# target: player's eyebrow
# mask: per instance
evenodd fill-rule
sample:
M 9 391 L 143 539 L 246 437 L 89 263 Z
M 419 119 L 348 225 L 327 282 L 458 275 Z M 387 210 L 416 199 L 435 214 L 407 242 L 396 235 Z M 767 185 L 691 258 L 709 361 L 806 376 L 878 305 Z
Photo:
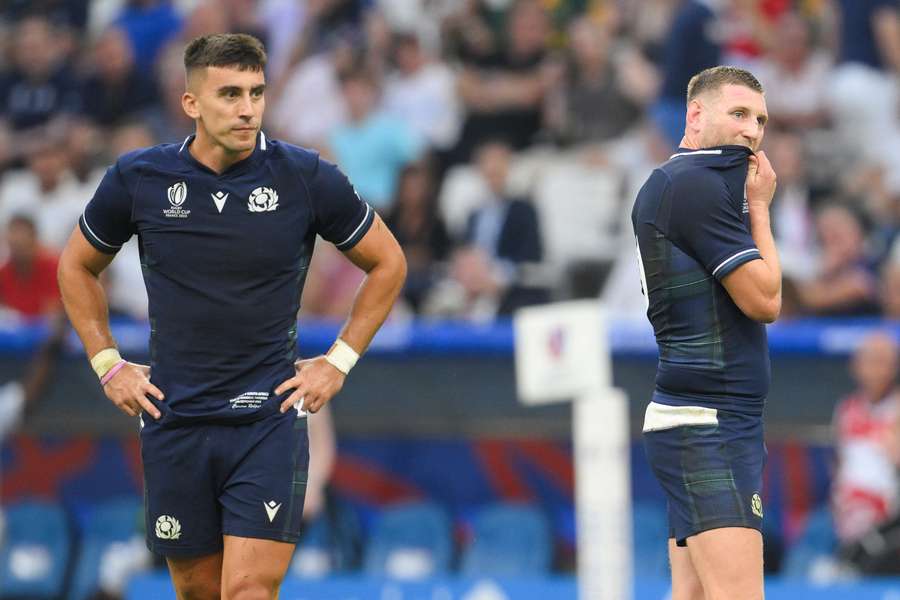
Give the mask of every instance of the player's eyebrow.
M 241 87 L 232 85 L 221 86 L 217 91 L 217 95 L 223 96 L 232 93 L 239 94 L 243 91 Z M 261 84 L 250 88 L 250 94 L 263 93 L 267 85 Z

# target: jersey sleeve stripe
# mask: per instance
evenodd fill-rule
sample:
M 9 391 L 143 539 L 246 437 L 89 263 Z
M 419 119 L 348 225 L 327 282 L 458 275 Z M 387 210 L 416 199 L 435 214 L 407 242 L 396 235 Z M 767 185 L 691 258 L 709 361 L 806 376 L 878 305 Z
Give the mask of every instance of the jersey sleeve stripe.
M 743 250 L 732 255 L 724 260 L 713 270 L 712 275 L 714 276 L 723 268 L 734 261 L 742 257 L 752 253 L 759 254 L 759 250 L 756 248 L 751 248 Z
M 335 245 L 340 249 L 342 249 L 342 247 L 350 243 L 360 231 L 370 220 L 370 215 L 373 209 L 366 203 L 366 211 L 363 220 L 345 240 Z
M 93 241 L 98 243 L 103 246 L 111 250 L 117 250 L 121 248 L 122 244 L 114 245 L 109 243 L 105 241 L 101 238 L 92 230 L 87 221 L 85 214 L 82 214 L 80 220 L 89 236 Z

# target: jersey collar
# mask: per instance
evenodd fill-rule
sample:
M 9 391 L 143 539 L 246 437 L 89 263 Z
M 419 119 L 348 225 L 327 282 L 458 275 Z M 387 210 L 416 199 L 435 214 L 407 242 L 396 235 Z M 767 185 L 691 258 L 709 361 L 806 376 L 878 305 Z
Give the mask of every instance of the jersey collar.
M 196 159 L 189 150 L 189 147 L 193 142 L 196 136 L 194 133 L 185 138 L 178 151 L 179 157 L 193 167 L 219 177 L 229 176 L 235 173 L 242 172 L 249 167 L 257 163 L 268 151 L 271 146 L 270 142 L 267 138 L 262 130 L 260 130 L 257 139 L 256 145 L 253 152 L 246 158 L 233 164 L 221 173 L 217 173 Z
M 677 151 L 669 158 L 672 159 L 680 156 L 695 155 L 718 155 L 722 156 L 735 155 L 749 156 L 754 153 L 747 147 L 739 145 L 725 145 L 699 149 L 694 149 L 679 147 Z

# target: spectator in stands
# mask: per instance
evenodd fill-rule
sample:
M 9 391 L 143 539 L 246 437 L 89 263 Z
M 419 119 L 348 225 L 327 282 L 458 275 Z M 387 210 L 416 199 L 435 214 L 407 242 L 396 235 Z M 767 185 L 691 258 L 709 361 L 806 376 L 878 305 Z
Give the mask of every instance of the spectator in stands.
M 161 51 L 167 43 L 180 33 L 182 25 L 182 17 L 170 0 L 127 0 L 126 4 L 113 24 L 123 30 L 127 35 L 132 47 L 132 52 L 139 73 L 151 73 Z
M 651 116 L 658 130 L 674 150 L 682 137 L 686 109 L 684 97 L 688 82 L 693 75 L 705 69 L 719 64 L 721 55 L 720 40 L 716 38 L 719 3 L 712 0 L 684 0 L 676 10 L 669 29 L 661 58 L 662 80 L 659 98 L 651 110 Z
M 900 321 L 900 256 L 895 249 L 882 266 L 880 273 L 879 297 L 882 310 L 882 316 L 887 319 Z
M 900 5 L 894 0 L 836 0 L 840 13 L 840 49 L 838 65 L 834 72 L 827 98 L 838 135 L 851 152 L 891 169 L 897 169 L 900 152 L 900 117 L 897 110 L 899 94 L 897 79 L 900 74 Z
M 58 26 L 69 28 L 80 34 L 84 32 L 87 24 L 90 0 L 6 0 L 0 9 L 0 19 L 6 17 L 9 21 L 14 22 L 35 14 L 40 14 Z
M 800 133 L 776 130 L 766 133 L 766 152 L 772 162 L 778 169 L 778 185 L 771 209 L 773 229 L 785 278 L 792 279 L 801 279 L 815 270 L 815 235 L 814 198 L 808 182 L 807 167 L 807 153 Z
M 388 113 L 406 120 L 416 132 L 426 140 L 431 147 L 444 151 L 452 147 L 458 139 L 461 123 L 460 107 L 456 92 L 456 76 L 447 64 L 432 59 L 423 47 L 417 35 L 412 33 L 401 33 L 394 36 L 393 59 L 396 68 L 390 73 L 385 82 L 384 107 Z
M 450 252 L 451 242 L 446 228 L 437 210 L 434 181 L 427 165 L 422 162 L 406 166 L 399 176 L 397 190 L 390 213 L 385 217 L 385 222 L 393 233 L 406 254 L 408 270 L 406 282 L 402 293 L 403 297 L 413 310 L 418 312 L 422 302 L 434 282 L 437 272 L 436 263 L 446 260 Z
M 760 60 L 753 70 L 765 88 L 770 127 L 792 128 L 800 131 L 825 125 L 827 115 L 826 110 L 827 86 L 832 64 L 831 59 L 825 50 L 814 45 L 811 23 L 795 13 L 787 13 L 778 20 L 773 30 L 771 51 Z
M 103 153 L 108 147 L 108 139 L 105 132 L 85 118 L 78 118 L 71 121 L 67 124 L 64 142 L 67 154 L 69 168 L 75 178 L 84 185 L 95 187 L 101 178 L 107 164 Z
M 467 163 L 473 150 L 486 140 L 507 136 L 514 149 L 519 150 L 532 144 L 542 125 L 542 113 L 546 94 L 551 87 L 558 84 L 558 70 L 547 68 L 550 25 L 546 11 L 538 0 L 518 0 L 512 4 L 506 23 L 506 44 L 501 46 L 488 30 L 464 32 L 472 39 L 468 50 L 462 57 L 464 62 L 459 81 L 459 92 L 467 113 L 459 142 L 454 153 L 456 160 Z
M 150 128 L 155 139 L 160 143 L 181 143 L 194 129 L 194 124 L 187 116 L 182 107 L 181 101 L 184 89 L 183 44 L 179 42 L 167 45 L 161 52 L 156 66 L 157 84 L 161 98 L 161 109 L 157 112 L 153 112 L 146 117 L 145 121 Z
M 40 317 L 59 312 L 61 307 L 56 275 L 58 257 L 40 246 L 34 221 L 23 215 L 14 215 L 6 226 L 5 236 L 8 249 L 8 259 L 0 268 L 0 306 L 13 311 L 22 317 L 31 318 Z
M 802 310 L 819 315 L 855 316 L 873 314 L 878 311 L 877 296 L 878 288 L 874 268 L 867 257 L 865 231 L 859 216 L 851 209 L 843 205 L 833 204 L 821 208 L 816 217 L 816 224 L 820 245 L 818 272 L 810 279 L 796 281 L 797 292 Z
M 296 39 L 283 66 L 277 67 L 282 71 L 290 68 L 307 58 L 333 48 L 337 40 L 353 40 L 353 43 L 361 46 L 364 35 L 364 2 L 357 0 L 316 0 L 305 3 L 299 28 L 299 37 L 296 29 L 291 31 L 291 37 Z
M 56 116 L 75 113 L 80 109 L 81 99 L 79 86 L 66 60 L 65 49 L 54 25 L 41 15 L 31 15 L 19 21 L 12 32 L 12 69 L 0 78 L 0 118 L 6 120 L 14 130 L 21 131 L 47 124 Z
M 357 55 L 351 40 L 344 38 L 334 38 L 333 46 L 329 50 L 314 54 L 302 60 L 287 73 L 281 92 L 275 99 L 270 121 L 277 135 L 293 143 L 322 150 L 326 148 L 328 137 L 337 126 L 347 122 L 347 107 L 341 91 L 340 74 L 352 70 Z M 318 107 L 315 111 L 297 109 L 308 106 Z
M 643 69 L 643 80 L 638 80 L 640 64 L 633 60 L 626 62 L 624 56 L 614 54 L 612 33 L 602 28 L 589 18 L 581 17 L 573 22 L 569 29 L 569 59 L 563 83 L 550 93 L 548 105 L 548 125 L 562 143 L 600 143 L 620 136 L 636 124 L 642 113 L 642 106 L 655 91 L 647 69 Z
M 244 33 L 255 36 L 267 46 L 268 34 L 258 9 L 256 0 L 202 0 L 185 18 L 180 38 L 185 40 L 220 32 Z
M 333 130 L 329 139 L 335 160 L 353 182 L 361 197 L 378 211 L 387 211 L 396 186 L 397 177 L 403 166 L 417 159 L 422 149 L 422 140 L 404 122 L 377 109 L 380 93 L 378 84 L 370 73 L 361 69 L 355 69 L 342 76 L 341 85 L 348 111 L 349 121 Z
M 835 445 L 837 460 L 832 487 L 832 507 L 837 533 L 842 544 L 850 544 L 877 527 L 895 514 L 900 506 L 900 478 L 898 474 L 900 459 L 900 391 L 897 386 L 898 362 L 900 358 L 896 341 L 887 333 L 874 333 L 865 338 L 853 356 L 851 370 L 858 387 L 856 391 L 841 401 L 835 412 L 834 421 Z
M 491 197 L 470 215 L 463 247 L 453 255 L 450 276 L 434 288 L 426 302 L 425 313 L 429 315 L 462 316 L 478 320 L 492 318 L 496 315 L 508 315 L 521 306 L 546 302 L 549 298 L 548 291 L 529 281 L 535 265 L 543 259 L 543 248 L 537 212 L 528 198 L 510 196 L 507 190 L 509 169 L 512 152 L 510 144 L 495 140 L 484 143 L 477 151 L 476 160 L 479 171 L 486 182 Z
M 69 157 L 64 137 L 46 137 L 30 145 L 26 159 L 28 169 L 7 174 L 0 183 L 0 226 L 4 225 L 12 214 L 27 214 L 35 223 L 40 234 L 40 243 L 54 251 L 60 251 L 74 228 L 85 204 L 85 198 L 89 198 L 91 193 L 73 174 L 69 167 Z
M 120 29 L 113 27 L 102 33 L 93 46 L 91 64 L 95 70 L 87 77 L 84 87 L 83 113 L 94 123 L 103 126 L 113 126 L 158 103 L 158 95 L 153 78 L 139 72 L 133 58 L 131 46 L 125 32 Z

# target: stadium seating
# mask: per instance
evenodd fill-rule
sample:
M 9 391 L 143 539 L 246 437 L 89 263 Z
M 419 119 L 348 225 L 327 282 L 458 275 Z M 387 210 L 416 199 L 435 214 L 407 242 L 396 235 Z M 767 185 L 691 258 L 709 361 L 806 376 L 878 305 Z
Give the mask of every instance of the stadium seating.
M 7 530 L 5 543 L 0 552 L 0 597 L 53 598 L 61 597 L 64 589 L 66 574 L 71 552 L 71 542 L 70 529 L 65 512 L 59 505 L 37 501 L 22 501 L 8 507 L 6 511 Z
M 658 578 L 668 576 L 668 549 L 666 541 L 668 537 L 668 528 L 666 511 L 663 503 L 637 502 L 632 506 L 634 573 L 635 578 L 647 577 Z
M 98 588 L 101 560 L 105 553 L 113 543 L 128 541 L 138 533 L 138 525 L 141 512 L 141 502 L 134 496 L 109 500 L 96 506 L 86 521 L 79 549 L 69 596 L 73 600 L 83 600 L 91 596 Z
M 336 570 L 332 560 L 331 541 L 332 535 L 327 517 L 323 514 L 304 527 L 305 529 L 302 538 L 295 549 L 290 568 L 290 573 L 300 578 L 316 578 L 325 576 Z
M 364 558 L 364 569 L 366 574 L 401 579 L 416 579 L 444 574 L 450 570 L 453 549 L 450 519 L 439 505 L 429 502 L 413 502 L 394 505 L 386 508 L 377 520 L 370 535 Z
M 787 551 L 782 568 L 782 575 L 787 579 L 807 579 L 812 575 L 812 571 L 817 563 L 831 561 L 838 544 L 831 513 L 829 506 L 825 504 L 809 513 L 805 527 L 801 535 Z
M 621 180 L 617 175 L 609 170 L 600 168 L 591 168 L 568 161 L 557 161 L 546 168 L 537 186 L 534 199 L 539 215 L 547 261 L 561 267 L 579 260 L 593 260 L 611 263 L 621 251 L 620 241 L 622 220 Z
M 462 555 L 461 570 L 462 574 L 475 577 L 482 576 L 541 576 L 549 573 L 552 561 L 553 548 L 547 519 L 537 507 L 523 504 L 494 504 L 481 509 L 473 520 L 472 540 Z

